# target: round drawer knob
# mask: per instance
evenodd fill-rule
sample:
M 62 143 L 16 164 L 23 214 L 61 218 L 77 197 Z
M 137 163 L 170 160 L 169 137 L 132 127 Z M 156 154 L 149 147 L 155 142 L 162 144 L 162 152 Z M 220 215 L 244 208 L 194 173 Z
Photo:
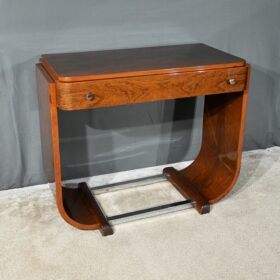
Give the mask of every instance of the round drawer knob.
M 94 99 L 95 97 L 96 96 L 92 93 L 87 93 L 86 95 L 86 99 L 90 101 Z
M 233 79 L 228 79 L 228 84 L 233 85 L 235 85 L 237 83 L 236 79 L 232 78 Z

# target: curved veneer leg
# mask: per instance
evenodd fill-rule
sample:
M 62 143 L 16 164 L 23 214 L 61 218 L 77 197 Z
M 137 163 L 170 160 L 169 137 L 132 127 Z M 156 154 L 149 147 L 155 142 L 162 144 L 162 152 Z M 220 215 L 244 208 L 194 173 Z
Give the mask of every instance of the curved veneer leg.
M 60 213 L 62 217 L 66 222 L 79 229 L 84 230 L 94 230 L 99 229 L 102 235 L 105 236 L 113 234 L 113 230 L 111 226 L 108 222 L 97 202 L 86 183 L 83 182 L 78 184 L 76 188 L 67 188 L 60 185 L 56 183 L 56 196 L 57 206 Z
M 73 226 L 80 229 L 87 230 L 99 229 L 103 235 L 109 235 L 113 233 L 112 229 L 94 197 L 85 183 L 80 183 L 75 189 L 62 187 L 61 176 L 61 166 L 60 159 L 59 138 L 58 121 L 56 99 L 56 88 L 54 82 L 42 66 L 40 63 L 36 67 L 37 80 L 39 96 L 40 118 L 40 123 L 42 140 L 43 152 L 44 168 L 46 171 L 49 183 L 55 181 L 56 185 L 56 197 L 57 207 L 64 220 Z
M 233 187 L 239 174 L 241 159 L 246 106 L 248 92 L 246 89 L 244 92 L 213 95 L 206 96 L 205 101 L 202 144 L 201 150 L 197 158 L 191 165 L 180 171 L 178 171 L 173 168 L 165 168 L 163 171 L 169 181 L 186 197 L 194 200 L 195 207 L 201 215 L 210 211 L 209 204 L 213 204 L 223 198 Z
M 103 236 L 109 235 L 113 234 L 113 230 L 99 206 L 98 203 L 92 194 L 86 183 L 79 183 L 75 189 L 62 187 L 63 205 L 64 210 L 67 214 L 67 216 L 77 223 L 76 227 L 83 229 L 100 229 Z

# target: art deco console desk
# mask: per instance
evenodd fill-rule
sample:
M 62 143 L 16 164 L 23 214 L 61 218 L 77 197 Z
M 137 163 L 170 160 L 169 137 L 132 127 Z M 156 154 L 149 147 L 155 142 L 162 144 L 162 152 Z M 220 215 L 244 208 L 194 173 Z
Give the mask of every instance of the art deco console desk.
M 70 224 L 80 229 L 100 229 L 103 235 L 108 235 L 113 233 L 109 220 L 103 212 L 86 183 L 80 182 L 75 189 L 62 186 L 58 121 L 58 110 L 79 110 L 146 102 L 200 96 L 205 96 L 202 144 L 200 152 L 195 160 L 191 165 L 180 171 L 173 168 L 164 168 L 163 173 L 174 186 L 195 208 L 200 214 L 209 213 L 210 205 L 219 201 L 233 188 L 239 174 L 240 167 L 250 68 L 243 59 L 228 54 L 203 44 L 188 44 L 184 45 L 131 49 L 43 55 L 36 67 L 39 98 L 40 119 L 44 164 L 49 181 L 56 183 L 56 196 L 57 206 L 62 217 Z

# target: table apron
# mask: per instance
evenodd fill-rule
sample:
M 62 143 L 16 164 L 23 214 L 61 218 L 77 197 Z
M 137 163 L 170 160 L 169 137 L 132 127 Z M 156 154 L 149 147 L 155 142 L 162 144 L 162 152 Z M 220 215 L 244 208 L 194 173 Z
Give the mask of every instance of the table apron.
M 57 96 L 57 108 L 64 110 L 76 110 L 123 105 L 138 103 L 198 96 L 202 96 L 214 94 L 241 92 L 245 90 L 247 79 L 248 66 L 243 67 L 236 67 L 203 71 L 186 72 L 141 76 L 78 82 L 56 82 Z

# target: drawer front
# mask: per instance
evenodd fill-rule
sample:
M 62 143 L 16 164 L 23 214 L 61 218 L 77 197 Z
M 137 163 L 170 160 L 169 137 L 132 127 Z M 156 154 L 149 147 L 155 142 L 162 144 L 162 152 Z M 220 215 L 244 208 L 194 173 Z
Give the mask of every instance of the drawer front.
M 234 92 L 239 92 L 245 90 L 247 75 L 247 67 L 232 68 L 202 71 L 156 75 L 133 77 L 110 79 L 67 83 L 57 82 L 57 107 L 63 110 L 75 110 L 114 106 L 137 103 L 180 98 L 196 96 Z

